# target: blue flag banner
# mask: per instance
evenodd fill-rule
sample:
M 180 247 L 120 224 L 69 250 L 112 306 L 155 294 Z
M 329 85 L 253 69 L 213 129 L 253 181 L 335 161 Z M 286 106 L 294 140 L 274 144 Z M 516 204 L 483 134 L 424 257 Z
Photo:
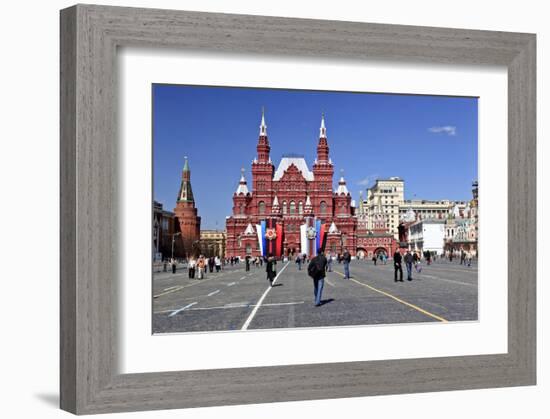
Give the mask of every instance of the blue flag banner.
M 315 219 L 316 240 L 316 242 L 315 254 L 317 254 L 318 249 L 322 248 L 321 247 L 321 224 L 321 220 L 319 219 Z
M 261 246 L 262 254 L 263 256 L 267 256 L 267 252 L 266 233 L 266 222 L 267 221 L 263 220 L 261 222 Z

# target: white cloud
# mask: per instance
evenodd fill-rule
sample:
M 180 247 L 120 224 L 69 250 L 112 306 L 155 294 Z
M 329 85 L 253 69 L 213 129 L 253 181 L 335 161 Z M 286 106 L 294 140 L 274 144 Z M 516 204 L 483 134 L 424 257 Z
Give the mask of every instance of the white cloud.
M 362 186 L 368 186 L 376 180 L 379 176 L 378 174 L 371 174 L 356 183 L 359 185 Z
M 446 134 L 450 136 L 455 136 L 456 134 L 456 127 L 454 126 L 435 126 L 430 128 L 429 127 L 428 131 L 434 133 L 442 133 Z

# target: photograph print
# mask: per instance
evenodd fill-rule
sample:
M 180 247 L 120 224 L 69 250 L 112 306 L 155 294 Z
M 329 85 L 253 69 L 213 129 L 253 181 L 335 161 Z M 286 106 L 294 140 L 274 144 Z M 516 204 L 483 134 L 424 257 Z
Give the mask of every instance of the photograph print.
M 478 98 L 470 97 L 159 84 L 152 84 L 153 155 L 152 250 L 152 333 L 156 334 L 379 325 L 478 321 Z

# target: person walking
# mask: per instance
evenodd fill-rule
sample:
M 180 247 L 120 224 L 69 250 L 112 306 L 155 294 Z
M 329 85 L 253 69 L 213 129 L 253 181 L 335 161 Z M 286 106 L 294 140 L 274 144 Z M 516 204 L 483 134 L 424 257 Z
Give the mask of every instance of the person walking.
M 174 274 L 176 273 L 177 263 L 175 259 L 173 258 L 171 258 L 170 265 L 171 263 L 172 273 Z
M 413 264 L 417 273 L 420 273 L 421 271 L 420 259 L 418 254 L 419 253 L 415 252 L 413 254 Z
M 270 283 L 270 286 L 273 287 L 273 282 L 276 276 L 276 261 L 275 256 L 274 258 L 272 254 L 269 254 L 266 264 L 266 276 Z
M 220 260 L 219 256 L 216 256 L 214 261 L 216 270 L 216 272 L 220 272 L 221 268 L 221 258 Z
M 467 251 L 466 254 L 466 262 L 468 267 L 471 267 L 472 257 L 472 253 L 471 251 Z
M 329 252 L 327 256 L 327 272 L 332 272 L 332 254 Z
M 410 251 L 411 250 L 407 250 L 404 259 L 406 265 L 407 273 L 407 279 L 410 281 L 412 281 L 412 266 L 414 258 Z
M 193 256 L 189 259 L 188 266 L 188 273 L 189 279 L 194 279 L 195 275 L 195 270 L 196 262 Z
M 376 254 L 373 254 L 372 260 L 374 265 L 376 266 L 377 264 L 377 258 Z
M 324 279 L 326 274 L 327 264 L 327 260 L 322 249 L 319 249 L 316 256 L 311 260 L 308 266 L 308 275 L 312 278 L 313 282 L 314 290 L 314 304 L 316 307 L 321 306 L 322 302 L 322 293 L 324 285 Z
M 301 255 L 297 255 L 295 261 L 295 262 L 298 266 L 298 270 L 301 270 L 302 264 L 302 260 Z
M 351 256 L 347 249 L 344 249 L 343 260 L 344 265 L 344 269 L 345 279 L 350 279 L 349 265 L 350 265 L 351 260 Z
M 397 250 L 396 250 L 393 256 L 394 266 L 394 281 L 396 282 L 398 281 L 397 276 L 398 271 L 400 273 L 400 277 L 399 282 L 403 282 L 402 260 L 402 258 L 401 253 Z
M 250 256 L 247 255 L 245 258 L 245 269 L 246 271 L 250 271 Z
M 206 277 L 205 273 L 205 269 L 206 265 L 203 255 L 200 255 L 197 261 L 197 263 L 196 265 L 198 270 L 198 274 L 197 279 L 201 280 L 202 279 Z

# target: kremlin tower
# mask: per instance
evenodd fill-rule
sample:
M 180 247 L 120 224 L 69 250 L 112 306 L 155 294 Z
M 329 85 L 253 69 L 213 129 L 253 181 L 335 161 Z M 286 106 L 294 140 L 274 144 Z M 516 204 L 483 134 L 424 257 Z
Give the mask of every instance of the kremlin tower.
M 186 156 L 183 170 L 181 184 L 174 212 L 179 224 L 184 250 L 186 256 L 193 254 L 193 247 L 198 248 L 197 244 L 200 238 L 200 226 L 201 218 L 197 214 L 197 210 L 194 199 L 190 180 L 191 174 L 187 157 Z

